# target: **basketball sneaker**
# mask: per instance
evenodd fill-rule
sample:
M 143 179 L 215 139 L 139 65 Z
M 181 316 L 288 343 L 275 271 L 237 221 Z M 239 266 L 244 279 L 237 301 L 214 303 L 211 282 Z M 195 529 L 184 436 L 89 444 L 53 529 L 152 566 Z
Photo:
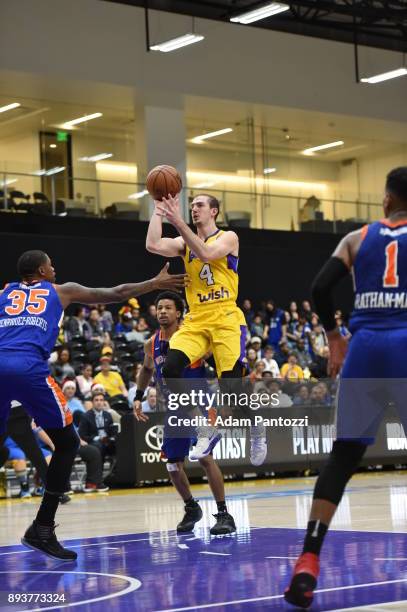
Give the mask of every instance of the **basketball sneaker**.
M 193 506 L 185 506 L 185 513 L 183 518 L 181 522 L 177 526 L 177 533 L 186 533 L 190 532 L 194 529 L 195 523 L 201 520 L 203 515 L 201 507 L 197 503 Z
M 313 598 L 313 593 L 316 587 L 320 569 L 319 564 L 319 557 L 313 553 L 303 553 L 298 559 L 295 566 L 293 576 L 289 586 L 284 593 L 284 597 L 287 602 L 298 607 L 307 608 L 312 604 Z
M 263 464 L 267 456 L 267 443 L 265 427 L 262 423 L 260 424 L 251 426 L 250 431 L 250 440 L 251 444 L 250 451 L 250 461 L 253 466 L 259 466 Z
M 219 512 L 219 513 L 212 515 L 217 519 L 215 524 L 210 530 L 211 535 L 224 535 L 234 533 L 236 530 L 236 526 L 233 517 L 227 512 Z
M 64 548 L 58 541 L 55 534 L 56 525 L 50 526 L 45 526 L 39 525 L 34 519 L 34 521 L 25 533 L 21 541 L 23 545 L 29 548 L 40 551 L 50 557 L 64 561 L 75 561 L 77 558 L 77 553 L 71 550 Z
M 197 442 L 193 449 L 189 452 L 189 459 L 193 461 L 199 460 L 209 455 L 213 450 L 216 445 L 222 437 L 222 435 L 215 427 L 211 426 L 203 426 L 197 428 Z

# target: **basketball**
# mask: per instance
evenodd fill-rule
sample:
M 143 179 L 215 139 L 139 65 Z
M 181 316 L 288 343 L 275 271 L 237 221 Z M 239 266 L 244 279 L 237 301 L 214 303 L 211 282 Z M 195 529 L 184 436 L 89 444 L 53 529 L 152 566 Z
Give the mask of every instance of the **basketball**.
M 149 173 L 146 180 L 146 187 L 153 199 L 161 201 L 163 197 L 167 197 L 169 194 L 174 197 L 182 190 L 182 181 L 178 172 L 174 167 L 167 165 L 160 165 L 152 169 Z

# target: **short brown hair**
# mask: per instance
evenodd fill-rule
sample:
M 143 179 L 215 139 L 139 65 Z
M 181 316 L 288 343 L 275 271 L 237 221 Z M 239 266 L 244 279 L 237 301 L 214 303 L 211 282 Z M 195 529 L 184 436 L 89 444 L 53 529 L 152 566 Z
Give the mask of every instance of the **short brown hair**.
M 209 194 L 203 193 L 197 195 L 196 197 L 203 196 L 207 198 L 211 209 L 216 208 L 217 208 L 218 211 L 215 217 L 215 222 L 220 212 L 220 201 L 215 197 Z

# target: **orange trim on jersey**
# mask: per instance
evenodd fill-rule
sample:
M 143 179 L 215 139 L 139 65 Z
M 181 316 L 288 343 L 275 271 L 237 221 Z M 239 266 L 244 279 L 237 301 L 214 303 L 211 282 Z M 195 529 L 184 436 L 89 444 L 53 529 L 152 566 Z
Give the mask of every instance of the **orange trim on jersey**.
M 387 219 L 381 219 L 380 222 L 381 223 L 391 228 L 396 228 L 405 225 L 407 225 L 407 219 L 405 219 L 398 221 L 392 222 Z
M 48 376 L 46 380 L 49 386 L 60 409 L 61 413 L 62 422 L 64 427 L 71 424 L 73 420 L 72 414 L 68 408 L 67 401 L 61 389 L 58 384 L 52 376 Z
M 4 291 L 10 284 L 11 283 L 6 283 L 3 288 Z
M 368 232 L 369 225 L 367 224 L 361 228 L 361 241 L 363 241 L 365 239 Z

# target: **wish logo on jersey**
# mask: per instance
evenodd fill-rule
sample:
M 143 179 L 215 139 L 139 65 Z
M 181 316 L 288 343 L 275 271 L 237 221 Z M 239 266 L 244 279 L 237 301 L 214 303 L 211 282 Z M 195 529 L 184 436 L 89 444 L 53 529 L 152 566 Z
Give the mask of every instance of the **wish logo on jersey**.
M 212 289 L 209 293 L 205 295 L 205 294 L 198 293 L 199 302 L 201 303 L 220 299 L 229 299 L 230 295 L 229 291 L 222 286 L 220 290 L 213 291 L 215 290 Z

